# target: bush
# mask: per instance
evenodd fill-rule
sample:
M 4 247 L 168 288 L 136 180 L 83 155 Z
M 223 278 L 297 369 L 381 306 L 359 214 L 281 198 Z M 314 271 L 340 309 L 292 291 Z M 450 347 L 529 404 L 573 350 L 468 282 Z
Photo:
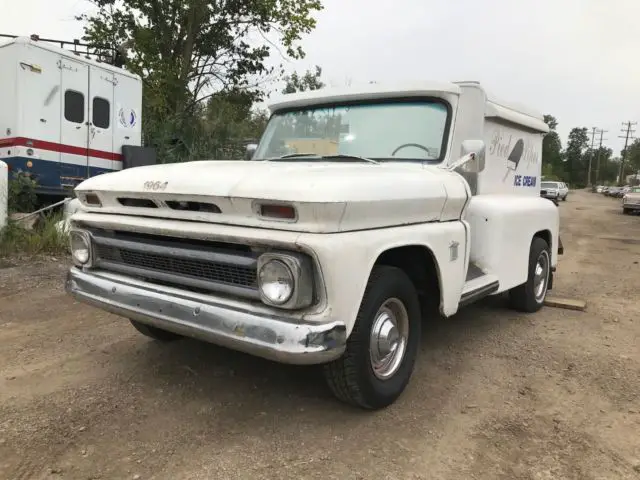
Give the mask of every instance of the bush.
M 19 254 L 31 256 L 43 254 L 50 255 L 64 255 L 69 253 L 68 242 L 68 237 L 66 233 L 59 231 L 56 224 L 64 218 L 62 212 L 59 212 L 41 216 L 32 231 L 24 228 L 16 221 L 10 221 L 5 228 L 0 231 L 0 257 L 4 257 Z
M 34 211 L 37 204 L 37 197 L 36 192 L 37 182 L 24 172 L 18 172 L 9 180 L 8 187 L 8 209 L 9 213 L 17 213 L 15 212 L 28 213 Z

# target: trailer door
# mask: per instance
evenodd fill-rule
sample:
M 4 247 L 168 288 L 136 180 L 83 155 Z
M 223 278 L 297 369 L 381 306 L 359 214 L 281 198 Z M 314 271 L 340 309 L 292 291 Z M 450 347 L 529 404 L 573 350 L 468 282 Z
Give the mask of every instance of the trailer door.
M 61 146 L 61 183 L 66 187 L 74 187 L 88 176 L 88 125 L 89 121 L 88 108 L 89 67 L 85 64 L 66 58 L 60 60 L 60 66 L 62 73 L 62 111 L 60 140 Z
M 1 92 L 0 115 L 17 116 L 18 124 L 11 132 L 1 131 L 0 136 L 6 135 L 14 138 L 15 149 L 11 149 L 12 156 L 17 155 L 11 162 L 13 168 L 30 172 L 38 184 L 38 191 L 58 191 L 60 187 L 60 153 L 59 145 L 60 139 L 61 93 L 60 89 L 61 73 L 59 66 L 61 56 L 46 50 L 29 45 L 17 45 L 22 49 L 19 54 L 17 65 L 17 87 Z M 1 65 L 8 72 L 11 61 Z M 16 99 L 10 94 L 17 90 Z
M 89 122 L 89 177 L 115 169 L 114 164 L 116 157 L 113 152 L 113 146 L 114 110 L 113 103 L 115 80 L 113 73 L 91 66 L 89 81 L 89 111 L 90 115 Z

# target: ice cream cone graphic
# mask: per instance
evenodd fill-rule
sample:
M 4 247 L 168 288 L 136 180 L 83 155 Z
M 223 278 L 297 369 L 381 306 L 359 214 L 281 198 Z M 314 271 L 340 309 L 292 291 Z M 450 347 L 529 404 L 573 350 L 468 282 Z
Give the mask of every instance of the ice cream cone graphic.
M 507 159 L 507 169 L 503 181 L 504 182 L 509 174 L 509 172 L 517 170 L 518 165 L 523 155 L 524 149 L 524 143 L 523 139 L 519 139 L 515 144 L 512 150 Z

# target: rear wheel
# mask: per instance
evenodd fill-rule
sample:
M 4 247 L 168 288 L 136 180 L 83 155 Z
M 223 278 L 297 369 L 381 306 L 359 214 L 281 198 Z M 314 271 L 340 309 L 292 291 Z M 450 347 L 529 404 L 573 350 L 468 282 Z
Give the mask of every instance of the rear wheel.
M 146 336 L 156 340 L 165 342 L 174 341 L 182 338 L 180 335 L 164 330 L 130 319 L 131 323 L 136 330 Z
M 347 403 L 366 409 L 380 409 L 392 404 L 403 392 L 410 379 L 418 352 L 421 333 L 421 317 L 419 301 L 414 285 L 406 274 L 399 268 L 388 266 L 376 266 L 371 274 L 354 327 L 349 337 L 346 350 L 341 358 L 324 366 L 324 375 L 329 387 L 337 398 Z
M 539 237 L 534 237 L 530 248 L 528 277 L 525 283 L 510 290 L 509 294 L 511 307 L 519 311 L 532 313 L 538 311 L 543 305 L 547 293 L 551 268 L 551 259 L 550 248 L 547 242 L 543 239 Z

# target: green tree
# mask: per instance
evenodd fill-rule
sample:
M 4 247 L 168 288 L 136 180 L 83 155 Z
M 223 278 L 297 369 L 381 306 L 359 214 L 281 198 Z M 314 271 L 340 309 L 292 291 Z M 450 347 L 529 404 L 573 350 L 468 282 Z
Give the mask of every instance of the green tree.
M 267 66 L 266 61 L 275 45 L 267 36 L 277 36 L 287 55 L 295 59 L 304 58 L 304 53 L 298 43 L 304 35 L 312 31 L 317 23 L 312 16 L 323 8 L 319 0 L 216 1 L 212 0 L 93 0 L 98 8 L 97 13 L 79 17 L 85 24 L 84 40 L 94 44 L 117 47 L 123 56 L 125 68 L 142 76 L 144 88 L 144 119 L 145 137 L 152 146 L 166 141 L 186 144 L 184 130 L 192 127 L 194 118 L 200 118 L 206 108 L 201 104 L 221 91 L 246 92 L 253 102 L 262 97 L 260 82 L 274 73 L 274 69 Z M 265 41 L 255 43 L 248 40 L 250 34 Z
M 549 127 L 550 131 L 543 137 L 542 154 L 542 158 L 543 170 L 545 174 L 545 178 L 557 177 L 563 173 L 562 146 L 560 138 L 556 130 L 558 123 L 555 117 L 551 115 L 544 115 L 544 121 Z
M 570 131 L 566 149 L 564 153 L 565 161 L 565 173 L 564 177 L 567 182 L 575 186 L 582 186 L 586 185 L 587 178 L 585 164 L 586 156 L 584 155 L 588 145 L 589 140 L 586 127 L 575 127 Z
M 623 175 L 623 179 L 628 175 L 633 174 L 637 174 L 640 170 L 640 139 L 635 139 L 627 148 L 626 153 L 624 150 L 620 153 L 625 159 L 624 170 Z
M 321 67 L 316 66 L 314 71 L 308 70 L 301 76 L 296 72 L 291 73 L 293 74 L 283 77 L 286 83 L 282 93 L 287 94 L 311 90 L 317 90 L 322 88 L 326 85 L 321 81 L 322 71 Z
M 588 163 L 589 155 L 592 155 L 592 183 L 615 183 L 618 175 L 619 165 L 618 161 L 612 159 L 613 152 L 611 148 L 604 146 L 595 148 L 593 152 L 589 149 L 585 152 L 585 168 L 588 168 Z

